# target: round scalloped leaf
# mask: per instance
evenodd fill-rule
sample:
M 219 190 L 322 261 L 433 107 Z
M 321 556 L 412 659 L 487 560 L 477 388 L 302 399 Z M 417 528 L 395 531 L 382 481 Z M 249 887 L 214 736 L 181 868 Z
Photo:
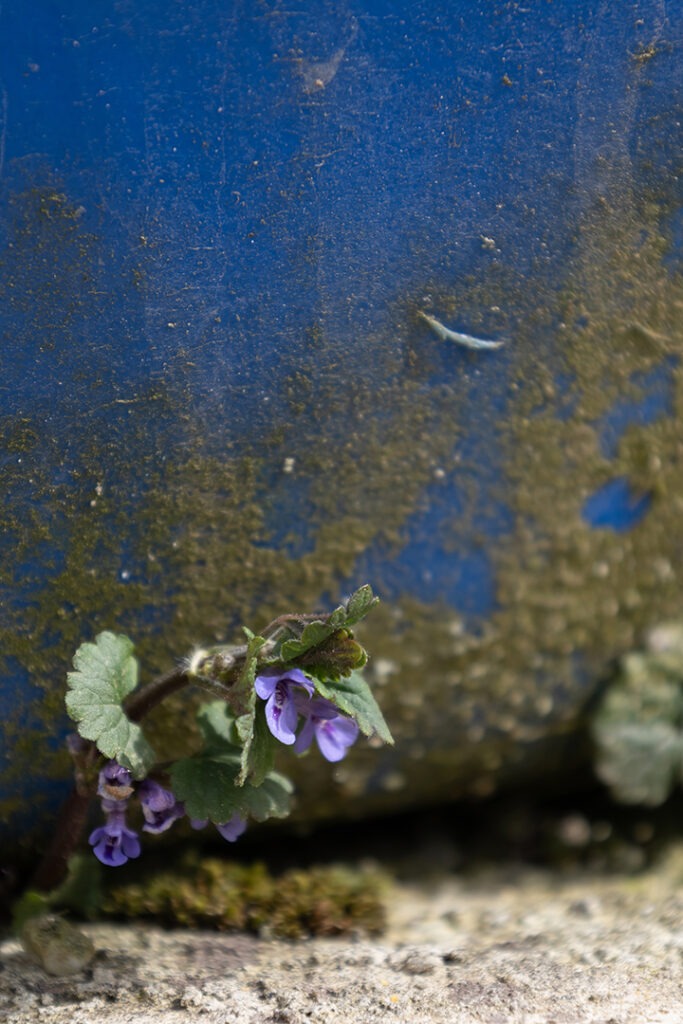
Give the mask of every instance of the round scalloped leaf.
M 134 646 L 127 637 L 104 631 L 96 637 L 94 643 L 84 643 L 78 649 L 73 660 L 74 670 L 67 675 L 69 690 L 65 699 L 68 713 L 77 724 L 78 732 L 83 738 L 93 741 L 101 753 L 129 769 L 135 778 L 143 778 L 155 762 L 156 756 L 138 724 L 128 721 L 123 708 L 124 699 L 137 687 L 137 662 L 133 654 Z
M 224 824 L 235 814 L 261 821 L 271 817 L 286 817 L 290 809 L 290 799 L 293 787 L 289 780 L 275 772 L 269 773 L 258 787 L 247 782 L 241 786 L 236 785 L 240 769 L 240 757 L 228 755 L 216 757 L 196 757 L 179 760 L 170 770 L 173 791 L 177 799 L 183 801 L 189 818 L 208 819 L 217 824 Z

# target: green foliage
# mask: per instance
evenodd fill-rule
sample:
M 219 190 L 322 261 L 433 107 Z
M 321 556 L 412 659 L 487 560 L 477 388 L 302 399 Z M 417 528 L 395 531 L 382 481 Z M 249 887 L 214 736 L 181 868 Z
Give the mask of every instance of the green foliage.
M 247 647 L 243 665 L 237 680 L 231 690 L 229 702 L 231 708 L 235 715 L 240 716 L 253 714 L 255 703 L 255 693 L 253 687 L 254 681 L 257 671 L 259 653 L 266 642 L 265 637 L 254 635 L 249 629 L 243 628 L 247 639 Z
M 600 751 L 595 770 L 600 778 L 610 789 L 615 798 L 624 803 L 657 806 L 663 803 L 681 780 L 681 767 L 683 763 L 683 739 L 679 730 L 664 722 L 637 723 L 611 722 L 604 718 L 599 723 L 594 734 L 599 737 Z
M 101 753 L 128 768 L 136 779 L 144 778 L 155 761 L 155 754 L 138 725 L 129 721 L 123 709 L 123 700 L 137 687 L 138 673 L 137 661 L 133 655 L 134 646 L 127 637 L 104 632 L 97 636 L 94 643 L 84 643 L 78 648 L 73 661 L 75 671 L 69 673 L 67 679 L 69 691 L 66 697 L 66 706 L 69 714 L 76 723 L 80 735 L 96 744 Z
M 234 728 L 235 721 L 224 701 L 218 700 L 201 705 L 196 716 L 199 729 L 203 739 L 203 752 L 207 755 L 219 755 L 227 754 L 240 756 L 240 748 Z
M 85 919 L 95 919 L 101 906 L 103 894 L 102 884 L 103 868 L 98 860 L 89 854 L 76 854 L 69 859 L 67 877 L 51 895 L 52 899 L 51 904 L 53 908 L 70 911 Z
M 183 801 L 189 816 L 196 819 L 208 819 L 217 824 L 227 823 L 234 814 L 263 821 L 271 817 L 285 817 L 289 813 L 292 784 L 283 776 L 275 772 L 269 772 L 258 786 L 246 781 L 241 787 L 236 784 L 241 768 L 240 752 L 228 753 L 203 754 L 177 761 L 170 769 L 173 791 L 177 798 Z
M 344 622 L 339 624 L 348 627 L 353 626 L 364 618 L 369 612 L 374 607 L 379 603 L 379 598 L 374 595 L 371 586 L 367 584 L 362 586 L 352 594 L 347 603 L 345 609 Z M 340 610 L 341 609 L 337 609 L 337 614 Z
M 313 682 L 316 692 L 358 723 L 361 732 L 393 744 L 390 731 L 369 688 L 359 671 L 367 661 L 367 652 L 354 637 L 352 629 L 378 602 L 370 587 L 362 587 L 327 617 L 311 621 L 311 616 L 283 615 L 260 636 L 245 628 L 246 644 L 223 646 L 197 652 L 190 662 L 138 691 L 133 701 L 126 701 L 138 686 L 138 667 L 131 640 L 107 631 L 79 647 L 74 657 L 74 670 L 68 674 L 67 708 L 82 737 L 96 745 L 98 753 L 129 769 L 136 780 L 145 779 L 156 764 L 155 754 L 137 723 L 129 719 L 124 708 L 129 707 L 132 718 L 139 718 L 167 696 L 193 681 L 221 698 L 201 706 L 196 716 L 204 747 L 197 754 L 160 767 L 169 774 L 176 799 L 183 802 L 189 817 L 224 825 L 237 815 L 260 821 L 289 814 L 292 784 L 273 769 L 278 741 L 271 733 L 265 713 L 266 703 L 257 698 L 254 683 L 259 670 L 286 672 L 294 667 L 304 671 Z M 88 915 L 99 898 L 97 868 L 89 857 L 85 862 L 73 861 L 68 882 L 50 897 L 49 907 L 66 906 Z M 96 775 L 98 763 L 91 759 L 92 747 L 86 745 L 81 764 L 74 753 L 78 783 Z M 20 916 L 29 917 L 49 905 L 37 894 L 31 894 L 19 908 Z
M 367 654 L 363 647 L 354 639 L 352 633 L 345 629 L 338 629 L 328 636 L 320 643 L 309 648 L 297 657 L 297 666 L 313 674 L 324 678 L 337 679 L 348 674 L 354 670 L 360 669 L 367 663 Z
M 316 649 L 322 650 L 331 638 L 336 634 L 345 639 L 353 638 L 350 628 L 362 619 L 379 601 L 368 584 L 356 590 L 345 605 L 338 606 L 325 620 L 316 620 L 307 624 L 299 637 L 285 640 L 281 645 L 278 658 L 285 663 L 296 661 L 300 665 L 311 664 L 310 654 Z M 363 650 L 362 655 L 355 653 L 354 663 L 346 670 L 346 654 L 338 669 L 341 674 L 363 666 L 367 657 Z M 304 660 L 308 654 L 309 661 Z M 357 661 L 361 656 L 363 661 Z
M 51 895 L 27 889 L 14 904 L 12 908 L 12 927 L 15 934 L 20 934 L 26 922 L 32 918 L 43 916 L 49 912 L 51 905 Z
M 204 740 L 203 751 L 196 756 L 179 760 L 170 769 L 173 791 L 177 798 L 185 803 L 190 818 L 209 819 L 217 824 L 223 824 L 236 814 L 262 821 L 270 817 L 284 817 L 289 813 L 292 785 L 284 776 L 270 770 L 272 739 L 263 721 L 252 734 L 250 748 L 252 752 L 254 777 L 250 780 L 243 779 L 243 749 L 239 742 L 238 724 L 223 701 L 215 701 L 201 707 L 196 718 Z M 255 720 L 260 722 L 262 715 L 261 709 Z
M 683 627 L 665 626 L 651 632 L 646 651 L 630 653 L 621 659 L 618 671 L 593 719 L 592 734 L 595 746 L 595 772 L 621 802 L 656 806 L 664 802 L 676 786 L 683 782 Z
M 258 655 L 266 642 L 263 637 L 255 635 L 245 628 L 247 639 L 247 649 L 244 665 L 235 689 L 236 700 L 231 700 L 231 708 L 241 710 L 234 726 L 242 748 L 240 763 L 240 769 L 235 785 L 242 787 L 250 778 L 253 785 L 260 785 L 268 772 L 273 768 L 274 755 L 271 744 L 267 741 L 261 730 L 256 731 L 256 698 L 254 683 L 258 665 Z
M 337 680 L 324 681 L 316 679 L 314 684 L 317 692 L 323 697 L 333 702 L 341 711 L 355 719 L 362 733 L 367 736 L 375 734 L 385 743 L 393 744 L 393 738 L 380 709 L 366 681 L 359 672 L 352 672 L 348 677 Z
M 225 702 L 220 700 L 202 705 L 197 714 L 197 722 L 204 741 L 202 756 L 239 757 L 240 769 L 234 784 L 242 787 L 248 779 L 253 786 L 259 786 L 273 767 L 277 742 L 269 731 L 265 719 L 264 706 L 260 701 L 252 714 L 234 718 Z
M 280 648 L 279 657 L 282 662 L 286 663 L 299 660 L 308 652 L 324 644 L 335 631 L 335 627 L 326 622 L 317 620 L 306 624 L 299 639 L 285 639 Z
M 67 876 L 60 886 L 48 893 L 26 890 L 13 907 L 13 928 L 17 934 L 21 933 L 24 925 L 31 918 L 44 916 L 54 910 L 70 910 L 85 918 L 94 918 L 100 909 L 102 902 L 102 868 L 98 861 L 90 855 L 76 854 L 69 859 Z
M 253 778 L 239 782 L 243 769 L 242 761 L 243 749 L 240 745 L 237 724 L 223 701 L 217 701 L 202 705 L 196 717 L 205 742 L 201 754 L 176 762 L 170 769 L 173 791 L 178 799 L 183 801 L 190 818 L 209 819 L 217 824 L 223 824 L 236 814 L 261 821 L 271 817 L 284 817 L 289 813 L 290 799 L 293 788 L 286 778 L 270 770 L 272 739 L 264 722 L 254 730 L 251 746 L 253 754 Z M 261 723 L 262 709 L 255 719 Z
M 235 728 L 238 736 L 243 744 L 240 762 L 240 772 L 235 784 L 242 787 L 248 779 L 255 786 L 259 786 L 274 766 L 277 742 L 269 730 L 265 716 L 265 704 L 259 701 L 252 716 L 244 716 L 236 721 Z

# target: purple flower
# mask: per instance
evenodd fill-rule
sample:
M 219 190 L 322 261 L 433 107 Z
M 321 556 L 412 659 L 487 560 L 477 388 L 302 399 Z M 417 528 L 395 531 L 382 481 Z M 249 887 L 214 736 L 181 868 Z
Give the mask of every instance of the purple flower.
M 243 834 L 247 827 L 247 821 L 238 815 L 234 815 L 229 821 L 223 824 L 216 825 L 217 830 L 224 839 L 229 842 L 234 842 Z
M 89 837 L 89 844 L 93 846 L 95 855 L 104 865 L 117 867 L 124 864 L 130 859 L 138 857 L 140 853 L 140 843 L 137 834 L 126 826 L 125 816 L 126 812 L 125 803 L 116 800 L 102 799 L 102 806 L 107 814 L 106 824 L 94 830 Z
M 243 834 L 247 827 L 247 821 L 237 814 L 234 814 L 230 820 L 225 823 L 216 825 L 215 827 L 224 839 L 229 842 L 234 842 Z M 190 824 L 193 829 L 203 829 L 208 823 L 208 819 L 191 819 Z
M 314 737 L 324 758 L 330 762 L 337 762 L 344 758 L 349 748 L 357 738 L 360 729 L 354 720 L 340 714 L 334 704 L 322 697 L 309 701 L 307 705 L 299 704 L 299 708 L 306 716 L 306 721 L 297 738 L 294 747 L 295 753 L 302 753 L 308 749 Z
M 173 823 L 177 819 L 183 816 L 184 810 L 182 803 L 178 802 L 173 793 L 154 781 L 146 778 L 138 787 L 137 794 L 140 801 L 145 821 L 143 831 L 156 834 L 166 831 Z
M 133 792 L 133 780 L 130 771 L 112 759 L 99 771 L 97 795 L 110 800 L 127 800 Z
M 300 669 L 294 668 L 285 672 L 270 674 L 265 673 L 256 677 L 254 684 L 257 695 L 266 701 L 265 715 L 268 726 L 272 734 L 285 745 L 295 744 L 301 695 L 296 692 L 302 690 L 310 697 L 314 691 L 313 684 Z

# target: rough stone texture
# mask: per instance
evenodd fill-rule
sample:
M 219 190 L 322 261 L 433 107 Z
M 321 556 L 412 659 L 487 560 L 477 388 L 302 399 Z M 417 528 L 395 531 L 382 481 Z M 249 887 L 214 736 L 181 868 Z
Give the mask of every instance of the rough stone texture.
M 156 928 L 93 924 L 86 929 L 100 951 L 92 969 L 77 978 L 50 978 L 31 963 L 14 939 L 0 946 L 0 1018 L 8 1024 L 125 1024 L 142 1018 L 149 1024 L 227 1024 L 377 1022 L 428 1024 L 622 1024 L 672 1024 L 681 1020 L 680 996 L 683 974 L 682 892 L 683 850 L 679 847 L 658 868 L 641 875 L 604 877 L 584 872 L 566 874 L 502 867 L 467 878 L 450 875 L 427 887 L 398 885 L 391 900 L 389 929 L 381 941 L 315 941 L 293 944 L 204 932 L 164 932 Z

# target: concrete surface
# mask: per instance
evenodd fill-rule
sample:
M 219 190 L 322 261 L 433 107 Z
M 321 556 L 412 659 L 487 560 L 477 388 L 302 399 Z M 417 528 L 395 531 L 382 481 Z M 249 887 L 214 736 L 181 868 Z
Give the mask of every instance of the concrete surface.
M 157 927 L 99 924 L 84 927 L 99 951 L 91 969 L 71 978 L 50 978 L 32 964 L 15 939 L 0 944 L 0 1019 L 9 1024 L 125 1024 L 138 1020 L 151 1024 L 261 1024 L 265 1022 L 333 1024 L 551 1024 L 678 1024 L 683 1018 L 683 849 L 675 847 L 656 868 L 637 875 L 608 876 L 579 871 L 564 873 L 502 866 L 467 877 L 448 875 L 428 886 L 397 885 L 390 894 L 388 932 L 379 940 L 313 940 L 297 943 L 206 932 L 165 932 Z

